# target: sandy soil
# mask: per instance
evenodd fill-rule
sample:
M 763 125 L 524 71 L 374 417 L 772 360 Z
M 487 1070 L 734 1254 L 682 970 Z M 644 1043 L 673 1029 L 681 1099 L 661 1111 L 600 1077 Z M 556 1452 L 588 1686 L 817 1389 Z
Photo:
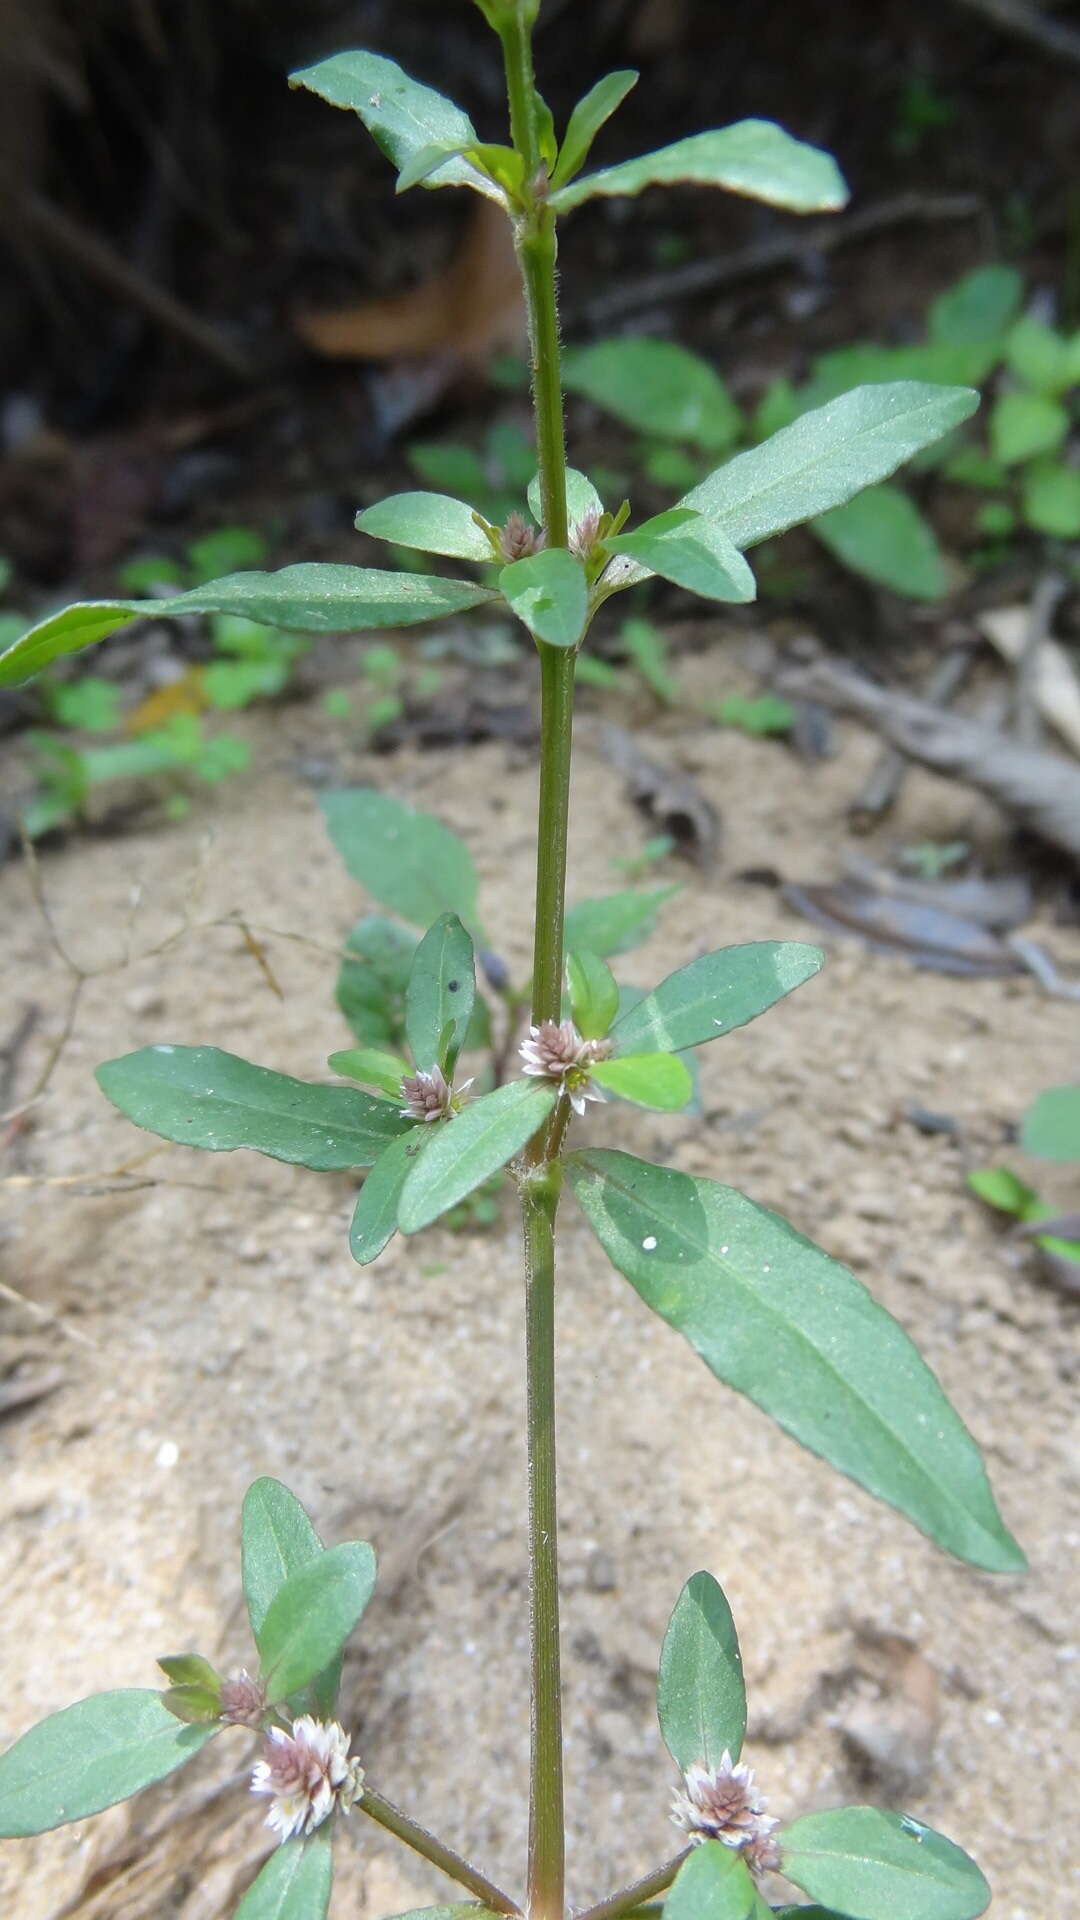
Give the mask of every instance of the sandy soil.
M 395 1243 L 373 1270 L 356 1270 L 345 1245 L 350 1180 L 164 1148 L 141 1166 L 147 1184 L 123 1194 L 86 1185 L 148 1148 L 94 1088 L 93 1065 L 151 1039 L 211 1042 L 311 1078 L 345 1034 L 330 994 L 330 954 L 276 937 L 267 945 L 285 1000 L 275 999 L 234 930 L 206 924 L 233 911 L 335 947 L 363 904 L 325 837 L 297 757 L 337 751 L 341 777 L 374 780 L 445 816 L 474 848 L 492 939 L 519 964 L 525 955 L 532 769 L 527 754 L 503 744 L 365 762 L 314 708 L 261 721 L 260 773 L 187 825 L 72 846 L 42 862 L 54 923 L 91 978 L 45 1098 L 6 1152 L 3 1280 L 64 1325 L 0 1302 L 0 1366 L 62 1368 L 58 1390 L 0 1423 L 0 1576 L 5 1591 L 0 1742 L 84 1692 L 155 1682 L 154 1656 L 196 1646 L 237 1666 L 249 1653 L 238 1603 L 237 1514 L 244 1487 L 260 1472 L 284 1477 L 330 1539 L 361 1533 L 379 1547 L 384 1574 L 346 1670 L 346 1702 L 371 1779 L 510 1884 L 521 1885 L 527 1739 L 520 1296 L 516 1229 L 509 1197 L 496 1230 Z M 609 1269 L 570 1202 L 563 1218 L 560 1378 L 571 1887 L 581 1903 L 671 1852 L 670 1771 L 654 1722 L 655 1661 L 668 1611 L 685 1576 L 706 1565 L 724 1582 L 740 1627 L 751 1698 L 750 1758 L 781 1816 L 890 1791 L 859 1777 L 842 1729 L 867 1712 L 908 1777 L 891 1795 L 971 1848 L 993 1882 L 999 1920 L 1066 1914 L 1077 1863 L 1067 1731 L 1076 1673 L 1077 1432 L 1069 1414 L 1077 1369 L 1074 1308 L 994 1231 L 963 1186 L 964 1168 L 1002 1155 L 1004 1129 L 1037 1091 L 1075 1069 L 1076 1010 L 1025 980 L 970 984 L 840 946 L 823 976 L 706 1057 L 703 1118 L 590 1115 L 590 1134 L 741 1185 L 851 1263 L 918 1340 L 985 1450 L 1002 1509 L 1031 1556 L 1030 1577 L 994 1578 L 952 1563 L 910 1527 L 808 1456 L 712 1378 Z M 214 1919 L 228 1910 L 267 1848 L 259 1811 L 243 1792 L 244 1736 L 232 1737 L 172 1787 L 87 1825 L 2 1850 L 0 1910 L 26 1920 Z M 685 889 L 648 948 L 618 964 L 643 985 L 710 945 L 806 933 L 770 892 L 732 879 L 749 866 L 821 878 L 871 743 L 852 732 L 840 758 L 807 772 L 776 746 L 671 718 L 653 725 L 654 744 L 697 776 L 726 819 L 723 858 L 705 878 L 676 867 Z M 42 1009 L 15 1090 L 24 1097 L 62 1026 L 70 984 L 18 868 L 0 876 L 0 952 L 11 1027 L 27 1003 Z M 611 860 L 639 849 L 643 828 L 596 749 L 596 719 L 584 716 L 575 791 L 573 894 L 620 885 Z M 335 1915 L 379 1916 L 447 1894 L 443 1882 L 356 1815 L 342 1848 Z M 913 777 L 890 838 L 950 837 L 974 818 L 963 792 Z M 923 1135 L 903 1115 L 908 1102 L 954 1115 L 959 1133 Z M 156 957 L 141 958 L 188 912 L 193 930 Z M 1080 962 L 1078 935 L 1049 930 L 1059 961 Z M 940 1729 L 928 1764 L 914 1752 L 931 1731 L 935 1677 Z

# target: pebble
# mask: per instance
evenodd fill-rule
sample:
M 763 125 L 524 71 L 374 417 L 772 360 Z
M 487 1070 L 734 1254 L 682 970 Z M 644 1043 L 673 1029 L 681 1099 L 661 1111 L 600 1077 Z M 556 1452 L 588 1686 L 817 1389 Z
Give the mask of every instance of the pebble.
M 167 1005 L 159 988 L 147 985 L 134 987 L 125 994 L 125 1005 L 128 1011 L 137 1016 L 145 1017 L 163 1014 Z

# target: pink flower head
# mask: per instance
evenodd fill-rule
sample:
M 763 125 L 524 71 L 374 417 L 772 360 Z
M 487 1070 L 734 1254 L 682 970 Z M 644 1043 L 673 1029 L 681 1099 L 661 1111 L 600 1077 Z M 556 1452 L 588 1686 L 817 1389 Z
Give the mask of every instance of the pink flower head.
M 568 543 L 570 552 L 583 560 L 588 560 L 594 551 L 599 533 L 601 514 L 597 509 L 590 509 L 570 529 Z
M 776 1846 L 764 1844 L 779 1823 L 765 1812 L 766 1801 L 755 1793 L 753 1772 L 746 1764 L 734 1764 L 727 1749 L 715 1770 L 696 1763 L 684 1772 L 684 1790 L 674 1793 L 671 1820 L 690 1834 L 695 1843 L 714 1838 L 730 1848 L 746 1850 L 751 1866 L 760 1855 L 762 1871 Z
M 306 1715 L 295 1720 L 290 1731 L 275 1726 L 267 1732 L 263 1758 L 253 1768 L 251 1792 L 273 1797 L 266 1823 L 278 1833 L 281 1842 L 311 1833 L 336 1810 L 346 1813 L 362 1796 L 363 1769 L 348 1753 L 350 1737 L 337 1722 L 322 1722 Z
M 592 1064 L 607 1058 L 611 1052 L 611 1041 L 606 1039 L 583 1039 L 570 1019 L 561 1022 L 547 1021 L 530 1028 L 529 1035 L 519 1049 L 526 1076 L 539 1077 L 558 1082 L 567 1094 L 574 1111 L 580 1116 L 584 1115 L 586 1101 L 602 1101 L 604 1095 L 590 1083 L 589 1070 Z
M 220 1691 L 220 1719 L 227 1724 L 248 1726 L 254 1728 L 260 1725 L 266 1708 L 265 1693 L 260 1683 L 242 1669 L 238 1675 L 223 1681 Z
M 511 563 L 543 550 L 546 544 L 546 533 L 530 525 L 517 511 L 511 512 L 499 536 L 499 548 L 504 559 Z
M 403 1117 L 427 1123 L 450 1117 L 457 1110 L 473 1083 L 471 1077 L 455 1092 L 439 1066 L 435 1065 L 428 1071 L 419 1071 L 402 1079 L 401 1092 L 406 1102 L 400 1111 Z

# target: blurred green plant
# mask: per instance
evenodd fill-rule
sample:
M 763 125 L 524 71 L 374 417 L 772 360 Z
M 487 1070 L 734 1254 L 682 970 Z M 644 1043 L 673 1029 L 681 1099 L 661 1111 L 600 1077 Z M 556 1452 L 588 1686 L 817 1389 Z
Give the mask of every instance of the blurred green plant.
M 1019 1126 L 1019 1144 L 1023 1151 L 1037 1158 L 1080 1166 L 1080 1086 L 1064 1085 L 1045 1090 L 1026 1111 Z M 1048 1203 L 1013 1170 L 1001 1165 L 974 1170 L 967 1175 L 969 1186 L 986 1205 L 1029 1226 L 1041 1220 L 1053 1220 L 1061 1211 Z M 1064 1237 L 1060 1233 L 1032 1234 L 1031 1239 L 1040 1250 L 1080 1264 L 1080 1238 Z

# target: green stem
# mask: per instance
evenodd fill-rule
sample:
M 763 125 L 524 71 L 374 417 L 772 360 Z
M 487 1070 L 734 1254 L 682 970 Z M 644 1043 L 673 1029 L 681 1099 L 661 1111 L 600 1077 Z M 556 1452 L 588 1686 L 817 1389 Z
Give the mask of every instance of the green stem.
M 539 643 L 541 678 L 541 728 L 537 863 L 532 994 L 532 1023 L 559 1020 L 561 1011 L 565 906 L 565 883 L 571 766 L 575 657 L 572 651 Z
M 554 1360 L 554 1230 L 559 1184 L 558 1167 L 552 1166 L 527 1178 L 522 1188 L 526 1291 L 526 1334 L 532 1721 L 530 1781 L 529 1883 L 528 1920 L 564 1920 L 564 1822 L 557 1530 Z
M 358 1806 L 362 1811 L 478 1898 L 485 1907 L 495 1912 L 518 1917 L 522 1911 L 512 1900 L 461 1856 L 365 1784 Z
M 574 1920 L 618 1920 L 642 1906 L 669 1888 L 692 1849 L 687 1846 L 677 1855 L 649 1874 L 576 1916 Z

